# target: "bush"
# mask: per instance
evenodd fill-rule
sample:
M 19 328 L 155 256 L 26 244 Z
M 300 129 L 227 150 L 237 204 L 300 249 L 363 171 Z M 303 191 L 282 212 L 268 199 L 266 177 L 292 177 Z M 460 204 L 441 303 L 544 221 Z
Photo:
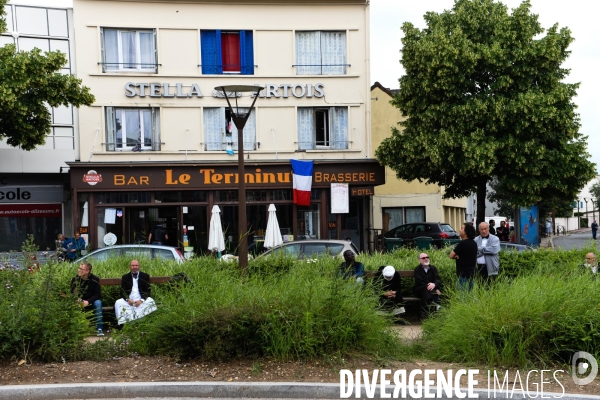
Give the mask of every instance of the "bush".
M 570 272 L 560 271 L 550 272 L 545 268 L 540 268 L 530 274 L 511 281 L 502 279 L 494 284 L 489 291 L 480 287 L 468 294 L 451 296 L 449 304 L 439 316 L 424 323 L 428 353 L 434 360 L 464 363 L 483 363 L 489 365 L 524 368 L 536 365 L 546 365 L 569 362 L 569 357 L 576 351 L 585 351 L 600 357 L 600 281 L 593 279 L 589 273 L 583 274 L 577 269 Z

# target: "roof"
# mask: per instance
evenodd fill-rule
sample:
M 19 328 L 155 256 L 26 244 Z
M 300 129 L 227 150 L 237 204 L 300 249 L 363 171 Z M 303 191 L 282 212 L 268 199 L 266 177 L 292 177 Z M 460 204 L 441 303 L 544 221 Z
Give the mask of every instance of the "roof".
M 372 91 L 376 88 L 378 88 L 387 94 L 391 97 L 394 97 L 395 94 L 399 92 L 399 89 L 391 89 L 383 87 L 380 83 L 376 81 L 371 87 L 371 91 Z

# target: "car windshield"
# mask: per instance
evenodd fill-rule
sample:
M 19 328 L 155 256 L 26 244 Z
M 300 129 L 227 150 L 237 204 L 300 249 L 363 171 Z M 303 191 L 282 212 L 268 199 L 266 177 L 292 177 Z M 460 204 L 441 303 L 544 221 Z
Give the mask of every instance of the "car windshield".
M 446 224 L 440 224 L 441 231 L 444 232 L 455 232 L 453 228 L 450 225 Z

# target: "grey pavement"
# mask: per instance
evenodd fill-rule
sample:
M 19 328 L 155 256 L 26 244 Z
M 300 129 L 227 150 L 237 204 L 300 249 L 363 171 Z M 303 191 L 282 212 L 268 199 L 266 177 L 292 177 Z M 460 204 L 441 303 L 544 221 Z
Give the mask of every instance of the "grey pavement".
M 594 244 L 592 237 L 591 231 L 589 228 L 575 231 L 570 231 L 567 235 L 563 235 L 557 236 L 552 237 L 552 241 L 554 248 L 559 248 L 568 250 L 573 249 L 580 249 Z M 600 238 L 600 235 L 597 236 Z
M 168 383 L 153 382 L 151 383 L 102 383 L 80 384 L 31 385 L 0 386 L 0 399 L 116 399 L 204 399 L 208 398 L 231 399 L 341 399 L 340 384 L 294 383 L 212 383 L 202 382 Z M 474 389 L 479 398 L 522 399 L 537 397 L 540 393 L 522 393 L 518 390 L 513 393 L 509 392 L 489 392 L 484 389 Z M 566 400 L 583 399 L 600 399 L 600 396 L 544 392 L 545 398 L 561 398 Z M 360 391 L 360 398 L 382 398 L 378 384 L 374 392 L 367 394 L 363 385 Z M 465 397 L 467 390 L 461 389 L 461 396 L 456 396 L 455 391 L 450 398 L 442 390 L 442 399 Z M 393 387 L 388 384 L 386 392 L 388 398 L 393 397 Z M 423 394 L 418 388 L 413 394 L 412 398 L 421 398 Z M 349 398 L 357 398 L 355 392 L 350 393 L 344 390 Z M 430 393 L 437 392 L 434 385 Z M 406 394 L 411 398 L 409 390 Z

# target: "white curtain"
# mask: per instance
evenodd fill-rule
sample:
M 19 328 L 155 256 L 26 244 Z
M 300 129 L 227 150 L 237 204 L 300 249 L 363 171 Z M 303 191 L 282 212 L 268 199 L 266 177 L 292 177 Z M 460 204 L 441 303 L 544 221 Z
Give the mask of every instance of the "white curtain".
M 225 110 L 222 106 L 221 108 L 204 108 L 203 112 L 204 114 L 204 135 L 205 147 L 207 151 L 218 151 L 222 150 L 223 135 L 225 128 L 226 121 L 225 116 Z
M 245 150 L 255 150 L 256 136 L 256 108 L 250 115 L 248 119 L 244 128 L 243 135 L 243 139 L 244 143 L 243 148 Z M 237 127 L 232 122 L 233 130 L 232 128 L 233 149 L 238 149 L 238 138 Z M 239 108 L 239 113 L 242 114 L 248 112 L 248 108 Z
M 145 69 L 155 69 L 154 46 L 154 32 L 139 32 L 140 44 L 140 59 L 141 64 L 138 68 Z
M 119 70 L 118 39 L 118 34 L 117 30 L 109 30 L 107 29 L 103 31 L 104 39 L 104 54 L 105 70 Z
M 135 32 L 124 31 L 126 32 L 121 32 L 121 36 L 122 56 L 123 56 L 122 63 L 123 63 L 122 68 L 125 69 L 137 69 L 136 42 L 136 36 Z
M 331 121 L 332 121 L 331 134 L 331 141 L 333 142 L 331 146 L 334 149 L 348 149 L 348 107 L 332 107 L 331 112 L 332 116 Z
M 405 208 L 406 223 L 423 222 L 425 221 L 424 208 L 420 207 L 416 207 L 414 208 Z
M 314 149 L 315 147 L 314 129 L 313 116 L 313 108 L 298 108 L 298 149 L 301 150 Z
M 320 37 L 321 33 L 317 31 L 318 32 L 296 32 L 296 64 L 301 65 L 296 67 L 297 75 L 314 75 L 321 74 L 321 64 Z
M 144 147 L 152 147 L 152 118 L 150 109 L 140 110 L 142 114 L 143 126 L 143 139 L 141 145 Z
M 125 122 L 125 141 L 124 146 L 128 147 L 132 147 L 136 145 L 140 137 L 141 128 L 140 123 L 140 110 L 129 110 L 125 109 L 123 111 Z
M 345 32 L 321 32 L 321 49 L 323 69 L 322 70 L 322 74 L 335 75 L 339 75 L 346 74 L 346 36 Z

